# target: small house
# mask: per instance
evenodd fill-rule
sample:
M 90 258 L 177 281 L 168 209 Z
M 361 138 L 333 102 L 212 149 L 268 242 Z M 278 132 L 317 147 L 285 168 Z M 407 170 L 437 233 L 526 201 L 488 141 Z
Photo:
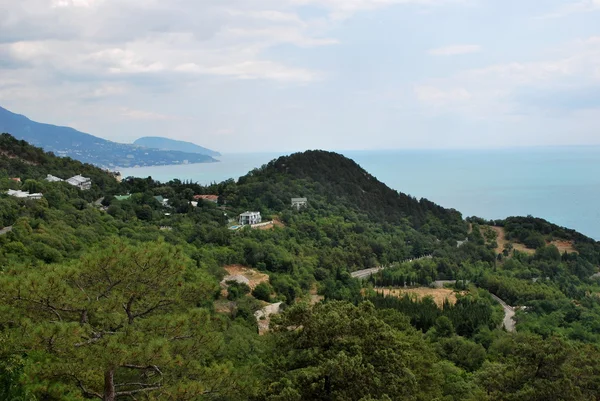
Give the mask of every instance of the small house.
M 261 223 L 262 219 L 260 212 L 253 212 L 247 211 L 247 212 L 240 214 L 238 221 L 240 225 L 251 225 Z
M 291 201 L 291 205 L 292 207 L 297 209 L 298 210 L 307 206 L 307 198 L 292 198 Z
M 92 182 L 90 178 L 84 177 L 80 175 L 76 175 L 76 176 L 70 178 L 66 180 L 67 183 L 73 186 L 75 186 L 82 190 L 87 190 L 91 189 Z
M 58 177 L 54 176 L 50 174 L 48 174 L 45 180 L 49 182 L 63 182 L 64 180 Z
M 44 194 L 38 193 L 34 193 L 30 194 L 30 193 L 26 191 L 16 190 L 10 190 L 10 188 L 7 192 L 8 195 L 11 196 L 18 198 L 25 199 L 37 200 L 42 199 L 43 195 Z
M 125 195 L 115 195 L 115 199 L 118 201 L 123 201 L 127 200 L 131 198 L 131 195 L 129 194 Z
M 161 205 L 162 206 L 167 207 L 169 199 L 163 198 L 162 196 L 158 195 L 159 196 L 154 196 L 154 199 L 158 201 Z

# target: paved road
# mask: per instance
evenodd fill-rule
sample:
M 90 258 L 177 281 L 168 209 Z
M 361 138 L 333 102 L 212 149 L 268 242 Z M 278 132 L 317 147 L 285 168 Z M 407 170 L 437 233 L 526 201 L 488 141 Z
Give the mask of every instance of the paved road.
M 352 278 L 366 278 L 390 266 L 379 266 L 381 267 L 377 267 L 356 271 L 351 273 Z M 404 261 L 400 262 L 401 263 L 412 262 L 424 259 L 428 259 L 432 258 L 432 255 L 427 255 L 422 257 L 414 259 L 408 259 Z
M 366 269 L 353 272 L 351 275 L 354 278 L 366 278 L 386 268 L 384 267 L 376 267 L 374 268 Z
M 6 227 L 2 229 L 0 229 L 0 235 L 4 235 L 11 231 L 13 227 L 11 226 L 7 227 Z
M 515 309 L 495 295 L 491 294 L 494 299 L 503 307 L 505 314 L 503 321 L 503 325 L 508 332 L 514 332 L 516 331 L 515 327 L 516 323 L 514 319 L 515 313 Z M 373 268 L 356 271 L 350 274 L 352 277 L 362 279 L 366 278 L 386 268 L 383 266 Z M 435 287 L 439 288 L 443 288 L 444 284 L 452 284 L 456 282 L 456 280 L 439 280 L 434 282 Z M 403 262 L 410 262 L 433 257 L 431 255 L 427 255 L 420 258 L 407 260 Z
M 516 332 L 515 325 L 516 323 L 514 319 L 515 313 L 514 308 L 510 306 L 500 298 L 493 294 L 491 294 L 494 299 L 499 303 L 500 303 L 504 310 L 505 314 L 503 322 L 504 326 L 508 332 Z

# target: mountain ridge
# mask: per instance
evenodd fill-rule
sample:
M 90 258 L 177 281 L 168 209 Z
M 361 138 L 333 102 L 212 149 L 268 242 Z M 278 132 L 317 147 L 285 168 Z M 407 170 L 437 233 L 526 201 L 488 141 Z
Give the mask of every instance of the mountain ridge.
M 215 157 L 222 156 L 219 152 L 203 147 L 192 142 L 170 139 L 170 138 L 155 136 L 146 136 L 140 138 L 133 142 L 134 145 L 142 146 L 147 148 L 170 151 L 180 151 L 188 153 L 196 153 Z
M 144 148 L 131 144 L 124 144 L 111 141 L 68 127 L 36 122 L 23 115 L 14 113 L 0 106 L 0 132 L 9 133 L 18 139 L 26 141 L 47 151 L 52 152 L 60 156 L 68 156 L 85 163 L 90 163 L 105 168 L 116 169 L 122 167 L 151 166 L 176 164 L 218 162 L 210 156 L 194 153 L 175 151 L 166 151 Z

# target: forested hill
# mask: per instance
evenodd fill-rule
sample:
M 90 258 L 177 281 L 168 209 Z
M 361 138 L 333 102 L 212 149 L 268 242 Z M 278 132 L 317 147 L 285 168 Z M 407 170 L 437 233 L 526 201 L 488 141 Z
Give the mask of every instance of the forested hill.
M 81 175 L 91 178 L 93 183 L 91 194 L 98 195 L 117 187 L 117 181 L 112 174 L 91 164 L 85 163 L 66 157 L 62 158 L 46 152 L 40 148 L 31 145 L 23 140 L 19 140 L 8 134 L 0 134 L 0 169 L 0 173 L 7 178 L 19 178 L 23 180 L 33 180 L 41 182 L 50 174 L 65 179 L 77 175 Z
M 457 401 L 596 401 L 600 399 L 600 293 L 598 243 L 588 243 L 576 233 L 530 217 L 491 222 L 472 218 L 469 234 L 459 213 L 392 191 L 349 159 L 333 153 L 312 151 L 281 158 L 241 178 L 207 186 L 176 180 L 164 183 L 130 176 L 119 183 L 100 169 L 46 153 L 6 134 L 0 137 L 0 400 L 51 401 L 111 400 L 200 401 L 265 401 L 332 400 L 355 401 L 424 400 Z M 79 173 L 93 177 L 94 187 L 84 191 L 63 182 L 45 182 L 46 173 L 63 177 Z M 259 227 L 239 227 L 234 218 L 246 210 L 259 210 L 270 223 Z M 8 188 L 44 193 L 40 200 L 10 197 Z M 367 280 L 354 279 L 350 272 L 380 266 L 387 266 Z M 291 197 L 308 197 L 308 207 L 297 211 L 290 203 Z M 218 194 L 218 203 L 194 200 L 199 195 Z M 430 288 L 441 279 L 453 288 Z
M 268 206 L 277 208 L 280 203 L 287 205 L 290 197 L 322 197 L 328 202 L 334 204 L 342 204 L 349 208 L 365 214 L 374 222 L 396 224 L 409 222 L 412 227 L 445 237 L 454 235 L 463 239 L 466 235 L 466 227 L 459 212 L 444 208 L 426 199 L 418 200 L 411 196 L 391 189 L 370 174 L 352 160 L 336 153 L 316 150 L 281 157 L 241 178 L 239 183 L 242 188 L 252 192 L 247 195 L 255 199 L 259 199 Z

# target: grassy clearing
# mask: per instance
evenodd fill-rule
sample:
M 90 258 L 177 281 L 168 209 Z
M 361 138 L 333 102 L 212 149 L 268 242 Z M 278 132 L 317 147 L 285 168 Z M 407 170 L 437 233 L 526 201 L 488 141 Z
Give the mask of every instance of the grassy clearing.
M 428 296 L 432 297 L 436 304 L 441 308 L 447 299 L 451 304 L 455 304 L 457 300 L 456 293 L 454 290 L 446 288 L 436 288 L 420 287 L 418 288 L 376 288 L 375 291 L 380 294 L 387 296 L 403 297 L 405 294 L 418 299 L 422 299 Z
M 232 276 L 241 275 L 245 277 L 250 281 L 249 285 L 252 290 L 260 283 L 269 281 L 269 275 L 261 273 L 254 269 L 240 265 L 229 265 L 224 267 L 228 274 Z

